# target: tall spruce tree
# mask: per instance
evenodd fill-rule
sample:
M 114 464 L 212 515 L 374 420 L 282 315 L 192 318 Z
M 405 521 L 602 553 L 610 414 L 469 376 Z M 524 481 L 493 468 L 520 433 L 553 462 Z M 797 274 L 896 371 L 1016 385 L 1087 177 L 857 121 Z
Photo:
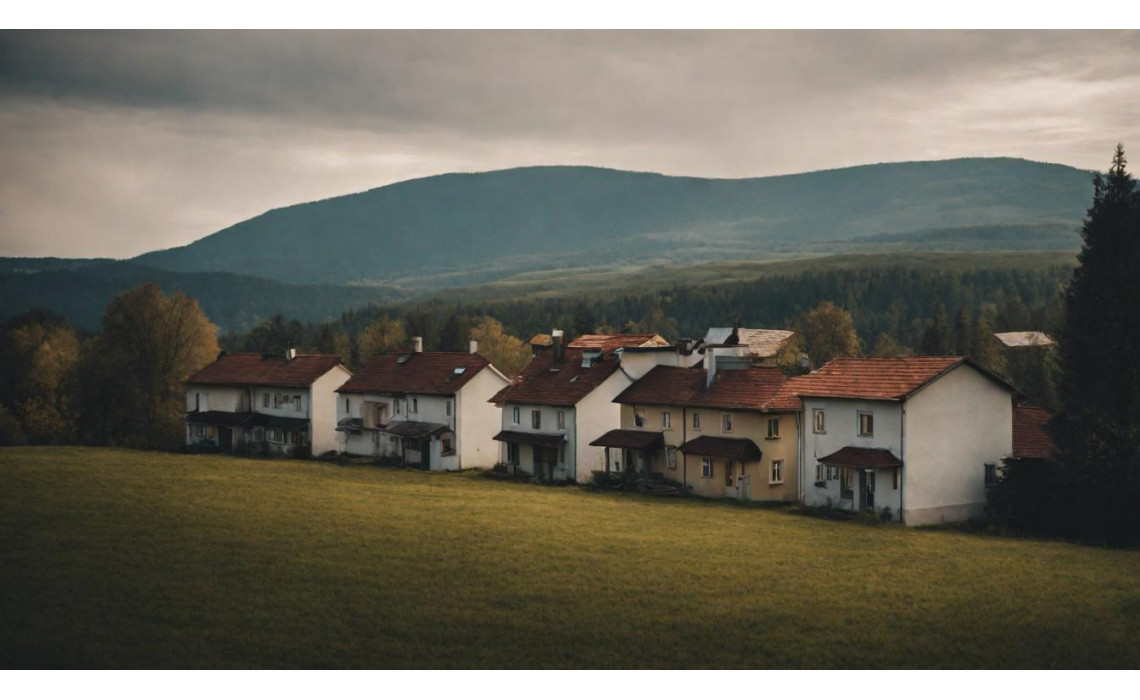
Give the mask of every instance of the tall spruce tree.
M 953 355 L 955 345 L 952 328 L 944 305 L 939 302 L 923 334 L 920 348 L 923 355 L 938 356 Z
M 1066 292 L 1065 322 L 1059 337 L 1061 411 L 1051 424 L 1060 462 L 1072 477 L 1073 508 L 1067 530 L 1078 535 L 1115 543 L 1140 543 L 1140 404 L 1140 267 L 1140 194 L 1127 170 L 1123 147 L 1118 145 L 1109 174 L 1095 177 L 1094 199 L 1082 229 L 1083 244 L 1073 278 Z

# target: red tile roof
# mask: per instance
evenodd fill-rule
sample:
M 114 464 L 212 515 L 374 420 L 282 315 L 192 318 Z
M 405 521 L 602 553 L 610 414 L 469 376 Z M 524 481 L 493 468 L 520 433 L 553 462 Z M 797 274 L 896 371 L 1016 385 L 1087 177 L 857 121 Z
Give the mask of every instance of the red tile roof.
M 481 370 L 490 364 L 489 360 L 477 354 L 450 352 L 388 352 L 375 357 L 357 374 L 339 388 L 337 392 L 352 393 L 379 393 L 388 394 L 411 393 L 438 395 L 450 395 L 456 393 Z M 463 373 L 455 373 L 458 368 L 464 369 Z
M 706 388 L 706 370 L 698 368 L 684 368 L 658 365 L 615 398 L 616 403 L 639 405 L 670 405 L 767 411 L 776 410 L 796 410 L 801 406 L 796 396 L 784 397 L 781 390 L 788 380 L 779 369 L 767 367 L 721 370 L 712 385 Z
M 1021 459 L 1049 459 L 1053 457 L 1055 449 L 1054 444 L 1046 429 L 1046 425 L 1051 416 L 1050 412 L 1042 408 L 1023 405 L 1013 407 L 1013 457 Z
M 223 354 L 214 362 L 194 374 L 185 381 L 189 384 L 225 385 L 249 385 L 300 388 L 309 386 L 327 372 L 340 364 L 340 357 L 333 355 L 299 355 L 289 361 L 282 355 L 250 353 Z
M 892 468 L 902 466 L 902 462 L 887 449 L 879 448 L 867 448 L 847 446 L 827 456 L 819 458 L 817 462 L 839 466 L 862 468 Z
M 563 361 L 555 363 L 553 349 L 542 350 L 508 386 L 498 392 L 490 401 L 497 404 L 516 403 L 535 405 L 572 406 L 576 404 L 617 370 L 619 366 L 618 358 L 612 353 L 607 352 L 591 367 L 582 367 L 583 349 L 568 347 L 563 350 Z
M 566 346 L 572 348 L 599 349 L 609 352 L 621 347 L 657 347 L 666 346 L 670 344 L 658 334 L 648 333 L 650 334 L 611 334 L 601 335 L 587 334 L 579 336 Z
M 802 397 L 859 398 L 885 400 L 902 400 L 960 364 L 968 364 L 990 378 L 1012 389 L 1004 380 L 970 359 L 962 357 L 918 357 L 869 358 L 836 358 L 813 373 L 793 378 L 786 389 L 786 393 Z

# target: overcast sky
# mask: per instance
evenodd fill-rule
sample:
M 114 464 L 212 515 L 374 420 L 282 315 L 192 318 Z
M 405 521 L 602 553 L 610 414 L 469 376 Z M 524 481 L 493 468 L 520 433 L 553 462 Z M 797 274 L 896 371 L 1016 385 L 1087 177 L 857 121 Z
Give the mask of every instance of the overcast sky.
M 0 32 L 0 255 L 129 257 L 153 249 L 182 245 L 272 208 L 371 188 L 410 178 L 452 171 L 476 171 L 535 164 L 582 164 L 711 177 L 764 176 L 879 162 L 978 156 L 1013 156 L 1104 170 L 1118 140 L 1140 152 L 1140 33 L 1054 32 L 212 32 L 205 32 Z

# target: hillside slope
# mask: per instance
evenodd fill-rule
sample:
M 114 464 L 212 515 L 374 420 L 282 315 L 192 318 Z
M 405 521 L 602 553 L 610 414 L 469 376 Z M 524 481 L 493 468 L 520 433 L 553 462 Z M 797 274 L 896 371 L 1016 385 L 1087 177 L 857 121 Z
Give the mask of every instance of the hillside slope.
M 183 247 L 149 253 L 135 260 L 143 265 L 181 272 L 228 271 L 292 282 L 397 282 L 411 287 L 434 288 L 486 281 L 522 271 L 629 261 L 677 262 L 766 257 L 770 252 L 821 251 L 836 242 L 846 251 L 859 236 L 878 246 L 882 236 L 929 236 L 932 230 L 951 240 L 921 248 L 988 249 L 986 227 L 1005 227 L 1001 248 L 1063 248 L 1069 231 L 1072 250 L 1080 244 L 1074 232 L 1093 195 L 1090 173 L 1066 166 L 1000 158 L 883 164 L 784 176 L 733 180 L 678 177 L 586 167 L 533 167 L 473 174 L 450 174 L 402 182 L 361 193 L 272 210 Z M 1044 232 L 1050 240 L 1047 245 L 1034 245 Z

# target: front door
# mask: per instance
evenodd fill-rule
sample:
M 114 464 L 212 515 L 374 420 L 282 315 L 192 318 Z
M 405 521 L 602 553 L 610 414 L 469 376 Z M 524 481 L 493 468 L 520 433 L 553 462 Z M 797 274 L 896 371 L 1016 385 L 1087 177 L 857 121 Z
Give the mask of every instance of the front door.
M 219 444 L 221 449 L 225 451 L 232 451 L 233 436 L 233 432 L 231 428 L 219 428 Z
M 874 496 L 875 496 L 875 470 L 861 470 L 860 487 L 862 495 L 862 508 L 868 510 L 873 510 L 875 506 Z

